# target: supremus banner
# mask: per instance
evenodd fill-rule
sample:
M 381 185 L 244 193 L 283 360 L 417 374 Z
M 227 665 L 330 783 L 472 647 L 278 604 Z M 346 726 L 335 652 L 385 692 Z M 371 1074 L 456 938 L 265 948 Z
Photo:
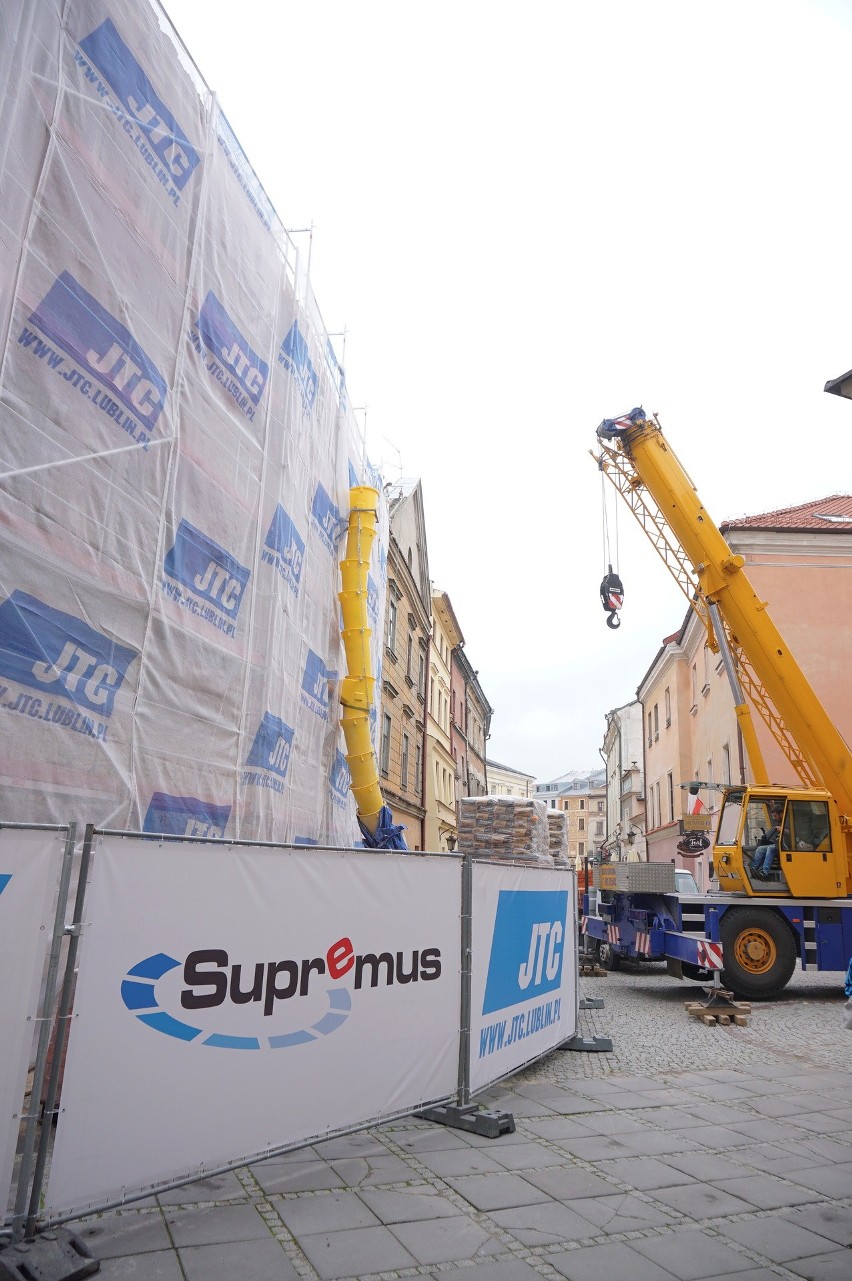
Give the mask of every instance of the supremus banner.
M 37 1014 L 37 1007 L 47 948 L 52 936 L 52 901 L 67 832 L 5 828 L 0 830 L 0 1196 L 4 1210 L 7 1204 L 22 1111 L 22 1106 Z
M 474 1093 L 541 1055 L 576 1034 L 578 1011 L 576 925 L 576 878 L 573 872 L 478 863 L 473 865 L 473 907 L 472 994 L 470 1052 L 470 1086 Z
M 96 838 L 71 1036 L 47 1200 L 51 1216 L 78 1212 L 188 1176 L 446 1099 L 456 1091 L 458 1056 L 460 870 L 458 858 L 358 851 L 294 850 L 102 835 Z

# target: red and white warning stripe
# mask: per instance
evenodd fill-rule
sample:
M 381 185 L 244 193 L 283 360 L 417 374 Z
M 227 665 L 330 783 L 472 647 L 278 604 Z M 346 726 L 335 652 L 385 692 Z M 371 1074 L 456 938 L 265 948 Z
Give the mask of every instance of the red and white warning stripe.
M 641 931 L 637 931 L 635 938 L 635 950 L 639 953 L 646 955 L 650 955 L 651 949 L 650 936 L 648 932 Z
M 609 943 L 614 944 L 620 943 L 620 938 L 619 927 L 614 924 L 607 924 L 607 938 Z
M 580 932 L 585 935 L 588 931 L 588 917 L 584 915 L 581 917 Z
M 698 963 L 704 968 L 716 970 L 720 970 L 723 966 L 722 950 L 722 944 L 704 940 L 698 941 Z

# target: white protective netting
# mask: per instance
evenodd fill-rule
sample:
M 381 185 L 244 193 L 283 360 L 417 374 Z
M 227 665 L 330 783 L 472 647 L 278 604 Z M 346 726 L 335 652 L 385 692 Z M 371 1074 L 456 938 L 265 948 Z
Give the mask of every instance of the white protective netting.
M 339 367 L 296 252 L 222 112 L 154 0 L 7 0 L 0 28 L 0 316 L 0 819 L 19 822 L 88 821 L 119 828 L 350 845 L 358 834 L 339 724 L 339 679 L 344 673 L 337 591 L 350 484 L 381 484 L 368 464 Z M 383 501 L 369 579 L 374 668 L 379 678 L 388 514 Z

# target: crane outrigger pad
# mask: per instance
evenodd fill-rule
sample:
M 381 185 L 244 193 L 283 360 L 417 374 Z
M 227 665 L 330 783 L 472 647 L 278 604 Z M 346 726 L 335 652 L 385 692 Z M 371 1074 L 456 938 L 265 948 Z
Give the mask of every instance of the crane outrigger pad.
M 557 1050 L 596 1053 L 613 1053 L 613 1043 L 610 1038 L 602 1037 L 586 1037 L 577 1035 L 553 1047 Z
M 708 1026 L 733 1024 L 737 1026 L 746 1026 L 751 1010 L 751 1004 L 734 1000 L 734 993 L 715 985 L 705 988 L 708 997 L 702 1002 L 685 1002 L 685 1009 L 690 1016 L 697 1018 Z

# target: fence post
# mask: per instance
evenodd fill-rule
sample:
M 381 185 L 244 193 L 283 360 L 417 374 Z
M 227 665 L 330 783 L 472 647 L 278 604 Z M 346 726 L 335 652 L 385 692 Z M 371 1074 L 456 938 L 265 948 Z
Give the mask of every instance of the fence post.
M 91 854 L 94 825 L 89 823 L 85 829 L 72 923 L 64 930 L 69 936 L 69 944 L 57 1018 L 53 1057 L 42 1119 L 42 1127 L 26 1223 L 25 1235 L 28 1240 L 34 1238 L 44 1175 L 52 1132 L 52 1123 L 68 1029 L 74 982 L 74 977 Z
M 65 929 L 65 917 L 76 837 L 76 823 L 71 823 L 67 830 L 60 875 L 58 894 L 42 1007 L 37 1016 L 40 1021 L 29 1108 L 25 1121 L 24 1137 L 12 1224 L 12 1242 L 17 1243 L 23 1234 L 24 1207 L 35 1143 L 37 1122 L 39 1118 L 38 1108 L 43 1082 L 53 1020 L 49 1012 L 56 987 L 62 942 Z
M 463 856 L 461 879 L 461 913 L 460 924 L 461 968 L 459 1062 L 458 1094 L 457 1099 L 458 1105 L 464 1107 L 470 1104 L 470 1044 L 472 993 L 472 905 L 473 891 L 472 858 L 470 851 L 466 851 Z

